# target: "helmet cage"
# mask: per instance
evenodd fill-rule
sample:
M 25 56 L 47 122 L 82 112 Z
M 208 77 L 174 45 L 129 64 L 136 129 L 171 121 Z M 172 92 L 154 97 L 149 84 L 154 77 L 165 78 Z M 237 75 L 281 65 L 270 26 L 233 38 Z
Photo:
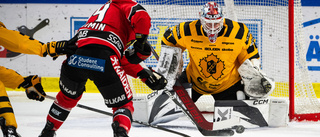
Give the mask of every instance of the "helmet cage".
M 222 30 L 223 26 L 224 17 L 222 13 L 222 9 L 217 3 L 213 2 L 208 2 L 208 3 L 204 5 L 204 6 L 199 13 L 200 17 L 200 21 L 202 26 L 203 26 L 204 31 L 208 34 L 206 35 L 217 34 Z

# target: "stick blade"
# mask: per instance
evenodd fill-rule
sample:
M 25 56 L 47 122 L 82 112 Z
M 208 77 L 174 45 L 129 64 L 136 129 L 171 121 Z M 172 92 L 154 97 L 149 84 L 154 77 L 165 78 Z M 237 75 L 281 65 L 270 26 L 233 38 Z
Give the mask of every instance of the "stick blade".
M 199 131 L 203 134 L 201 135 L 208 136 L 232 136 L 234 135 L 234 131 L 231 129 L 214 130 L 208 130 L 200 129 L 199 127 Z

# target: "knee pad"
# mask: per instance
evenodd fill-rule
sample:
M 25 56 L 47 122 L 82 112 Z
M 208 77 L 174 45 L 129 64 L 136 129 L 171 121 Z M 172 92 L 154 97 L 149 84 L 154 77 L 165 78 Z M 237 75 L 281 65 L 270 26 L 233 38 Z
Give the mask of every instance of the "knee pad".
M 82 95 L 82 94 L 85 90 L 85 87 L 86 81 L 82 82 L 78 82 L 71 80 L 67 77 L 63 75 L 61 75 L 59 83 L 60 88 L 63 93 L 70 98 L 74 98 L 73 99 L 77 98 Z
M 128 83 L 127 86 L 128 87 L 123 87 L 123 86 L 120 81 L 103 87 L 98 87 L 98 88 L 104 99 L 105 103 L 108 107 L 117 108 L 124 107 L 122 106 L 128 105 L 128 104 L 131 100 L 133 96 L 132 91 Z M 111 88 L 114 91 L 110 91 Z M 112 92 L 115 91 L 117 92 Z

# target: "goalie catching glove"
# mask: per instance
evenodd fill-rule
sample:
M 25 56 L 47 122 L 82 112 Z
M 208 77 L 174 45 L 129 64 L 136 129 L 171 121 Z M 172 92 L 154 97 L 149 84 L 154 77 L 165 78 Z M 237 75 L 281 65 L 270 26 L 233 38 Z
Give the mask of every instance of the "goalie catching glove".
M 242 63 L 238 70 L 239 73 L 244 83 L 244 91 L 248 96 L 256 99 L 259 98 L 264 98 L 271 94 L 273 91 L 275 87 L 275 83 L 273 79 L 267 76 L 266 75 L 266 74 L 261 71 L 258 64 L 260 64 L 258 59 L 252 59 L 251 62 L 248 58 L 245 62 Z
M 147 86 L 153 90 L 158 90 L 162 89 L 167 85 L 167 81 L 165 77 L 159 73 L 156 72 L 149 69 L 144 69 L 139 72 L 138 72 L 137 76 L 139 76 L 139 77 Z
M 49 42 L 46 44 L 47 48 L 47 54 L 49 54 L 52 58 L 53 56 L 53 60 L 55 60 L 59 55 L 70 54 L 70 55 L 75 53 L 75 52 L 77 48 L 77 46 L 75 44 L 65 40 L 63 41 L 55 41 Z
M 39 101 L 43 101 L 44 100 L 46 95 L 41 84 L 41 81 L 39 77 L 37 76 L 39 75 L 31 75 L 29 76 L 24 78 L 24 80 L 18 87 L 18 88 L 22 87 L 26 89 L 26 91 L 25 91 L 28 98 L 31 99 Z
M 151 54 L 151 46 L 147 41 L 147 35 L 140 34 L 136 34 L 136 39 L 133 45 L 133 47 L 132 49 L 128 49 L 125 51 L 125 55 L 128 61 L 133 64 L 138 64 L 148 58 Z

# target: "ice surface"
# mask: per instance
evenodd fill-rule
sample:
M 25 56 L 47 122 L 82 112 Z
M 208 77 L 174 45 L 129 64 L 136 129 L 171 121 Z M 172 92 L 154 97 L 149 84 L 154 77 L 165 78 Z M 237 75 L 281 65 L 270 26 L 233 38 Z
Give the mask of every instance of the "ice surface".
M 113 137 L 111 126 L 112 117 L 102 114 L 77 107 L 75 107 L 71 112 L 69 116 L 65 122 L 57 132 L 57 137 Z M 15 113 L 18 125 L 18 132 L 24 137 L 36 137 L 39 135 L 45 124 L 47 114 L 53 100 L 47 99 L 41 103 L 27 98 L 24 92 L 8 91 L 8 94 Z M 265 128 L 247 129 L 244 133 L 233 135 L 236 137 L 309 137 L 320 137 L 320 122 L 290 122 L 287 127 L 274 128 L 264 127 Z M 161 125 L 167 128 L 187 134 L 193 137 L 202 137 L 201 133 L 196 128 L 186 117 L 182 117 L 174 121 Z M 129 134 L 130 137 L 178 137 L 180 136 L 160 130 L 140 125 L 134 124 Z M 96 93 L 85 93 L 79 103 L 80 104 L 110 112 L 112 111 L 105 106 L 101 95 Z M 56 93 L 50 93 L 49 91 L 48 95 L 55 96 Z M 2 137 L 1 133 L 0 137 Z

